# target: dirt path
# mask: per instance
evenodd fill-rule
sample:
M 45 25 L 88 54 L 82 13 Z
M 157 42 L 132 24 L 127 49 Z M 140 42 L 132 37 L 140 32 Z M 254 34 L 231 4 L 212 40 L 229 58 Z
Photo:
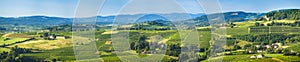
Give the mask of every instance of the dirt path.
M 170 37 L 166 39 L 161 40 L 163 41 L 158 42 L 159 44 L 163 43 L 163 44 L 170 40 L 172 38 Z
M 117 31 L 106 31 L 101 34 L 114 34 L 119 32 Z
M 2 35 L 2 37 L 6 37 L 13 34 L 14 33 L 10 33 Z
M 177 34 L 173 34 L 173 35 L 166 39 L 161 40 L 163 41 L 158 42 L 159 44 L 164 43 L 165 43 L 170 40 L 173 38 L 171 37 L 173 37 Z
M 271 59 L 279 62 L 285 62 L 280 59 L 276 58 L 275 58 L 273 58 Z

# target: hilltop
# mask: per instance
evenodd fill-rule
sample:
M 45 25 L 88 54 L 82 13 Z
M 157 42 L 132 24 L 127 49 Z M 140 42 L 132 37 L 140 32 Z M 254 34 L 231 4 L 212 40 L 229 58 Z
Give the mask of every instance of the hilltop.
M 284 10 L 279 10 L 270 12 L 266 14 L 266 17 L 270 19 L 268 20 L 300 20 L 300 9 L 282 9 Z

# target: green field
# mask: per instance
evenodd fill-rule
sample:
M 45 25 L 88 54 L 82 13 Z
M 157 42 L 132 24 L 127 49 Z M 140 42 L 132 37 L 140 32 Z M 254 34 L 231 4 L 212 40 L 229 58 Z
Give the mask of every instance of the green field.
M 293 44 L 289 47 L 288 48 L 294 51 L 299 52 L 300 52 L 300 43 L 295 43 L 297 44 Z
M 9 52 L 11 50 L 8 48 L 0 48 L 0 53 L 5 52 Z
M 7 47 L 9 47 L 18 46 L 22 48 L 29 48 L 34 49 L 47 50 L 56 49 L 60 48 L 73 46 L 72 39 L 63 39 L 49 40 L 40 39 L 38 40 L 33 40 L 21 43 L 15 44 Z
M 7 45 L 17 43 L 17 42 L 21 42 L 25 40 L 28 40 L 30 38 L 11 38 L 8 40 L 4 41 L 5 38 L 0 38 L 0 45 L 5 45 L 3 44 Z
M 44 61 L 50 61 L 54 59 L 65 62 L 72 62 L 76 61 L 73 50 L 73 44 L 72 39 L 64 39 L 62 36 L 68 35 L 66 36 L 71 36 L 72 32 L 53 32 L 53 34 L 61 35 L 56 40 L 48 40 L 40 38 L 34 33 L 30 33 L 10 35 L 7 37 L 13 37 L 8 40 L 2 41 L 6 38 L 0 38 L 0 45 L 7 44 L 13 44 L 8 46 L 8 48 L 0 48 L 0 52 L 5 51 L 10 51 L 10 47 L 18 46 L 21 48 L 33 49 L 31 53 L 19 54 L 22 56 Z M 160 55 L 164 57 L 162 61 L 167 62 L 177 61 L 179 57 L 175 54 L 179 54 L 176 48 L 182 48 L 175 46 L 180 46 L 182 40 L 180 33 L 176 30 L 161 30 L 157 31 L 153 30 L 126 30 L 114 31 L 106 30 L 108 31 L 102 30 L 98 30 L 100 31 L 95 31 L 95 35 L 96 43 L 98 50 L 97 54 L 99 54 L 101 58 L 90 59 L 93 60 L 101 60 L 107 62 L 119 62 L 121 61 L 114 51 L 111 41 L 111 35 L 121 33 L 129 33 L 129 38 L 128 36 L 129 43 L 140 41 L 140 37 L 145 36 L 147 41 L 152 41 L 151 36 L 161 36 L 165 41 L 167 45 L 174 45 L 173 50 L 168 53 L 177 53 L 172 55 L 170 54 Z M 248 22 L 235 22 L 236 26 L 231 28 L 229 27 L 226 28 L 226 33 L 227 39 L 226 46 L 220 46 L 225 48 L 226 52 L 238 52 L 238 54 L 233 54 L 215 58 L 205 58 L 203 62 L 207 62 L 210 60 L 214 60 L 219 59 L 223 57 L 223 62 L 283 62 L 287 62 L 300 61 L 300 57 L 296 56 L 285 56 L 282 54 L 265 54 L 267 58 L 259 59 L 251 59 L 250 56 L 259 54 L 258 53 L 250 54 L 242 53 L 247 50 L 245 50 L 244 45 L 249 44 L 253 45 L 259 42 L 253 42 L 239 39 L 235 36 L 254 35 L 262 35 L 260 34 L 254 34 L 248 32 L 248 28 L 255 25 L 255 21 Z M 197 36 L 198 34 L 199 38 L 200 49 L 202 49 L 205 51 L 197 52 L 202 57 L 207 56 L 205 52 L 209 52 L 209 50 L 205 50 L 211 48 L 212 37 L 210 27 L 198 29 Z M 287 48 L 300 53 L 300 43 L 297 44 L 285 45 L 286 46 L 291 46 Z M 125 54 L 120 56 L 121 57 L 126 58 L 131 57 L 131 58 L 142 57 L 147 57 L 152 55 L 142 54 L 132 57 L 126 54 L 129 52 L 121 52 Z M 25 42 L 21 43 L 16 43 L 30 38 L 25 38 L 30 35 L 38 39 Z M 79 36 L 73 37 L 71 38 L 82 39 L 88 40 L 85 36 Z M 89 32 L 75 32 L 75 34 L 92 34 Z M 130 53 L 137 54 L 136 50 L 130 50 Z M 235 49 L 236 45 L 240 47 L 240 49 Z M 90 43 L 90 41 L 86 41 L 85 43 Z M 87 60 L 78 60 L 81 61 L 89 61 Z M 166 48 L 171 49 L 170 46 Z M 260 23 L 266 23 L 265 21 Z M 289 60 L 294 59 L 296 60 Z M 159 57 L 154 57 L 157 58 Z
M 73 49 L 70 47 L 60 47 L 54 49 L 44 50 L 38 51 L 41 53 L 35 53 L 23 54 L 26 56 L 37 58 L 44 60 L 50 61 L 52 59 L 58 59 L 58 58 L 62 61 L 72 61 L 76 60 L 73 53 Z M 171 38 L 167 41 L 167 44 L 174 44 L 181 43 L 181 39 L 180 35 L 177 31 L 173 30 L 161 31 L 141 30 L 131 30 L 129 31 L 125 30 L 123 31 L 119 31 L 119 33 L 126 32 L 128 32 L 130 37 L 129 38 L 130 42 L 139 40 L 138 38 L 143 35 L 148 37 L 157 35 L 161 36 L 165 39 Z M 281 54 L 265 54 L 266 56 L 271 58 L 257 59 L 253 59 L 249 58 L 254 54 L 245 54 L 241 55 L 227 55 L 223 57 L 223 61 L 226 62 L 264 62 L 268 61 L 275 62 L 286 61 L 290 62 L 289 58 L 298 59 L 300 58 L 296 56 L 284 56 Z M 120 62 L 121 60 L 117 57 L 115 53 L 107 52 L 109 51 L 113 51 L 113 46 L 110 44 L 104 44 L 108 41 L 111 41 L 111 33 L 101 34 L 107 31 L 97 31 L 96 33 L 97 45 L 99 53 L 100 54 L 102 59 L 100 60 L 107 61 Z M 233 35 L 240 35 L 251 34 L 249 33 L 248 32 L 248 27 L 253 26 L 254 22 L 246 22 L 244 23 L 237 23 L 237 26 L 233 28 L 227 28 L 227 34 L 230 38 Z M 208 48 L 210 47 L 211 35 L 211 31 L 209 30 L 202 29 L 198 30 L 200 48 Z M 243 46 L 246 44 L 252 44 L 252 42 L 250 42 L 242 40 L 235 41 L 235 39 L 227 39 L 227 44 L 230 48 L 234 48 L 232 46 L 234 45 Z M 48 41 L 44 40 L 46 41 L 38 41 L 38 42 L 34 44 L 29 43 L 25 45 L 29 46 L 30 45 L 47 44 L 51 44 L 59 41 L 57 40 L 52 41 Z M 171 59 L 174 59 L 174 57 L 166 56 L 163 61 L 167 61 Z M 289 48 L 298 48 L 298 46 L 296 45 Z M 145 57 L 148 55 L 141 55 L 138 57 Z M 204 52 L 201 52 L 201 55 L 205 55 Z M 62 41 L 70 41 L 68 40 L 59 40 Z M 23 44 L 19 44 L 21 48 Z M 209 60 L 204 60 L 204 62 L 208 61 Z M 29 48 L 35 48 L 33 47 L 28 47 Z M 39 47 L 43 47 L 41 46 L 36 46 Z M 124 57 L 128 57 L 126 56 L 121 56 Z M 295 61 L 299 61 L 297 60 L 292 60 Z M 60 44 L 63 45 L 65 44 Z M 42 48 L 37 48 L 40 49 Z M 67 52 L 69 53 L 64 53 Z M 83 61 L 85 60 L 80 60 Z
M 68 47 L 64 48 L 50 50 L 46 50 L 38 51 L 37 53 L 33 53 L 23 54 L 25 56 L 31 57 L 42 60 L 51 61 L 53 59 L 60 59 L 62 61 L 72 61 L 76 60 L 74 55 L 73 48 L 74 47 Z

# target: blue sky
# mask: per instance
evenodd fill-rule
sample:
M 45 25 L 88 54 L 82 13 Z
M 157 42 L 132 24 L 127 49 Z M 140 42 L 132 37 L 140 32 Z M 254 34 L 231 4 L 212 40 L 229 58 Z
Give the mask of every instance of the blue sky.
M 80 0 L 0 0 L 0 16 L 7 17 L 16 17 L 23 16 L 42 15 L 51 16 L 64 17 L 73 17 L 76 10 L 77 5 L 79 1 Z M 221 8 L 223 12 L 234 11 L 258 12 L 267 12 L 273 10 L 279 9 L 298 8 L 300 9 L 300 3 L 299 5 L 300 0 L 219 0 Z M 138 3 L 147 3 L 149 2 L 144 2 L 140 0 L 131 0 L 133 1 L 125 0 L 106 0 L 101 12 L 98 14 L 103 16 L 112 15 L 116 15 L 126 4 L 130 5 L 130 4 L 128 4 L 134 1 L 135 3 L 131 5 L 132 7 L 137 8 L 141 7 L 142 9 L 143 5 Z M 172 1 L 170 0 L 155 0 L 158 2 L 151 2 L 151 4 L 147 4 L 147 5 L 151 5 L 151 8 L 160 6 L 165 7 L 171 7 L 170 10 L 163 10 L 167 8 L 157 8 L 159 9 L 163 9 L 161 10 L 163 11 L 148 10 L 150 11 L 144 10 L 144 12 L 134 11 L 127 11 L 123 13 L 126 14 L 150 13 L 172 13 L 177 12 L 179 13 L 183 11 L 175 9 L 174 7 L 172 11 L 172 6 L 163 6 L 166 5 L 162 3 L 171 3 L 166 1 Z M 201 6 L 199 6 L 195 0 L 173 0 L 176 1 L 181 5 L 179 6 L 183 6 L 187 13 L 203 13 Z M 148 0 L 151 1 L 156 1 L 154 0 Z

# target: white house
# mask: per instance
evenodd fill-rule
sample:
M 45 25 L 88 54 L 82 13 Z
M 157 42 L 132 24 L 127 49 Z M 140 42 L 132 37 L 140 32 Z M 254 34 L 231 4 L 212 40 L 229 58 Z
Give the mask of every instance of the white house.
M 280 46 L 284 45 L 281 43 L 275 43 L 276 45 Z
M 261 46 L 259 45 L 254 45 L 258 48 Z
M 261 50 L 257 50 L 258 53 L 264 52 Z
M 256 58 L 264 58 L 266 57 L 262 54 L 260 54 L 256 56 L 258 57 Z
M 264 58 L 266 57 L 262 54 L 258 54 L 260 55 L 255 56 L 257 55 L 250 56 L 251 59 L 258 58 Z
M 271 46 L 270 45 L 266 45 L 266 48 L 271 48 Z
M 254 56 L 249 57 L 253 59 L 256 58 L 255 54 Z

